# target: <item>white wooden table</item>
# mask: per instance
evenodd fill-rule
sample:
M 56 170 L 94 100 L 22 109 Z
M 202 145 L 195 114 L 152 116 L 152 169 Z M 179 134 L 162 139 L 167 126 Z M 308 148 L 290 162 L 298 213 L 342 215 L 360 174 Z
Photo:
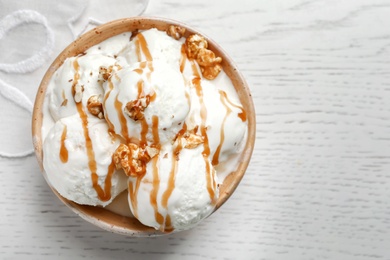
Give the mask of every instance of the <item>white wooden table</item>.
M 159 16 L 180 20 L 199 29 L 219 43 L 235 60 L 251 87 L 257 114 L 257 137 L 253 157 L 244 179 L 229 201 L 218 211 L 193 230 L 158 238 L 137 238 L 125 237 L 100 230 L 76 216 L 57 199 L 42 178 L 34 155 L 19 159 L 0 158 L 0 259 L 252 259 L 349 259 L 353 260 L 390 259 L 390 0 L 274 0 L 208 1 L 151 0 L 144 15 Z M 30 147 L 29 115 L 23 113 L 15 118 L 14 112 L 7 109 L 7 102 L 2 100 L 0 105 L 2 130 L 1 147 L 14 142 L 16 146 L 24 145 Z M 6 132 L 8 125 L 17 125 L 21 131 Z M 28 93 L 32 99 L 36 88 Z

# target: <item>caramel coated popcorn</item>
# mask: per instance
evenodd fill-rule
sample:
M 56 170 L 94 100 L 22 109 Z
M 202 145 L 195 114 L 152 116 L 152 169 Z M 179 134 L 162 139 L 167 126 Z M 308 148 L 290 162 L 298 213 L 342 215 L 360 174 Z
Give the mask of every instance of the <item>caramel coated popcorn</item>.
M 109 68 L 104 67 L 100 67 L 99 72 L 98 81 L 103 81 L 103 82 L 107 81 L 110 77 L 112 72 L 112 68 L 114 67 L 110 66 Z
M 223 61 L 221 57 L 216 57 L 215 53 L 208 49 L 208 43 L 206 39 L 202 36 L 198 34 L 193 34 L 186 38 L 185 46 L 187 57 L 191 59 L 195 59 L 200 67 L 202 74 L 206 79 L 211 80 L 217 77 L 221 70 L 222 70 L 222 66 L 219 64 Z M 168 35 L 177 40 L 179 40 L 184 34 L 186 30 L 180 26 L 170 25 L 166 31 Z
M 104 115 L 103 107 L 101 101 L 99 100 L 99 96 L 95 95 L 94 95 L 90 97 L 87 102 L 87 108 L 90 113 L 95 116 L 101 119 L 103 119 Z
M 170 25 L 166 31 L 168 35 L 177 40 L 179 40 L 184 34 L 186 30 L 185 28 L 179 26 L 171 25 Z
M 195 34 L 188 37 L 185 42 L 186 49 L 186 53 L 188 57 L 197 61 L 200 67 L 203 76 L 207 79 L 211 80 L 217 77 L 221 70 L 222 70 L 222 66 L 219 64 L 223 61 L 221 57 L 216 57 L 215 53 L 208 49 L 208 43 L 205 38 L 197 34 Z
M 113 70 L 120 70 L 121 68 L 122 67 L 118 64 L 114 65 L 112 65 L 107 68 L 102 66 L 102 67 L 99 68 L 99 72 L 98 79 L 99 82 L 104 82 L 106 81 L 111 77 Z
M 211 80 L 215 78 L 220 72 L 222 70 L 222 66 L 219 64 L 215 64 L 215 65 L 207 67 L 200 67 L 202 74 L 206 79 Z
M 129 117 L 135 121 L 137 121 L 144 118 L 144 111 L 148 106 L 150 102 L 150 97 L 148 94 L 147 96 L 140 98 L 136 100 L 131 101 L 126 104 L 124 111 Z
M 197 147 L 199 145 L 203 143 L 204 143 L 204 137 L 202 136 L 197 135 L 193 133 L 187 133 L 183 135 L 183 137 L 185 140 L 185 142 L 184 147 L 188 149 L 192 149 Z
M 197 34 L 193 34 L 188 37 L 185 42 L 186 47 L 186 51 L 188 58 L 195 59 L 197 59 L 198 53 L 200 49 L 207 49 L 208 47 L 208 43 L 205 38 Z
M 160 152 L 157 148 L 147 146 L 143 148 L 134 143 L 129 143 L 128 145 L 120 144 L 113 155 L 113 160 L 115 164 L 117 170 L 123 169 L 127 176 L 136 177 L 145 173 L 146 171 L 146 164 L 155 156 Z
M 222 58 L 220 57 L 216 57 L 213 51 L 203 48 L 201 50 L 200 48 L 197 55 L 197 59 L 196 59 L 199 65 L 203 67 L 211 67 L 222 62 Z
M 84 91 L 84 87 L 82 85 L 76 84 L 74 85 L 73 86 L 74 100 L 76 103 L 80 103 L 82 100 L 83 93 Z
M 200 145 L 204 143 L 204 137 L 201 135 L 197 134 L 199 127 L 200 126 L 196 126 L 196 127 L 190 130 L 188 130 L 184 132 L 180 131 L 176 136 L 174 141 L 176 141 L 178 137 L 181 140 L 179 141 L 183 146 L 185 148 L 189 149 L 193 149 Z

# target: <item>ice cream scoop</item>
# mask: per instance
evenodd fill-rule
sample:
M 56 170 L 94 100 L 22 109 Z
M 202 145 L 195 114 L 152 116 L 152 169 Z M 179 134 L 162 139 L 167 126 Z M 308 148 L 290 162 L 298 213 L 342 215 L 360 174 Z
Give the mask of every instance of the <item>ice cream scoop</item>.
M 120 193 L 126 189 L 126 176 L 121 172 L 115 172 L 115 166 L 112 161 L 112 155 L 118 146 L 120 142 L 109 137 L 107 125 L 98 119 L 89 120 L 87 129 L 79 115 L 74 115 L 58 120 L 49 132 L 43 145 L 44 160 L 43 161 L 48 180 L 53 187 L 64 197 L 77 203 L 81 204 L 94 206 L 99 205 L 104 206 L 108 204 Z
M 107 122 L 115 132 L 126 140 L 135 139 L 143 142 L 147 141 L 153 143 L 153 131 L 158 131 L 159 135 L 158 143 L 164 143 L 171 142 L 181 127 L 189 111 L 190 105 L 188 98 L 188 89 L 180 72 L 172 68 L 162 61 L 151 61 L 147 62 L 136 62 L 129 67 L 114 72 L 104 85 L 104 100 L 103 105 Z M 153 120 L 158 120 L 156 128 L 153 128 Z

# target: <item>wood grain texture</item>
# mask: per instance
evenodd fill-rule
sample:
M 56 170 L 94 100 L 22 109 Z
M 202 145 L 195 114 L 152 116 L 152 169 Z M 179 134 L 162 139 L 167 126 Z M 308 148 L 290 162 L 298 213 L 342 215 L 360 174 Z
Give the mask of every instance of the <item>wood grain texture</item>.
M 0 188 L 2 192 L 0 222 L 0 259 L 53 259 L 111 259 L 119 258 L 138 259 L 318 259 L 390 259 L 390 128 L 390 0 L 367 0 L 341 1 L 337 0 L 207 1 L 151 0 L 145 15 L 161 16 L 182 21 L 199 29 L 219 43 L 235 60 L 251 87 L 257 114 L 257 138 L 253 158 L 246 175 L 237 190 L 223 207 L 193 230 L 158 238 L 131 238 L 108 233 L 98 229 L 73 214 L 54 196 L 42 177 L 34 157 L 17 160 L 0 158 Z

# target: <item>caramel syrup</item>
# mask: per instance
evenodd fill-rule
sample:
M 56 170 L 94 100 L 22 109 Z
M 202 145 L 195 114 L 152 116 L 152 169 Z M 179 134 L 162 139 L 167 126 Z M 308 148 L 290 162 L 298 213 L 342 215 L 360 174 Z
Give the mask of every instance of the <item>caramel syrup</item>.
M 212 168 L 211 170 L 209 159 L 210 154 L 210 150 L 207 132 L 207 128 L 205 127 L 207 116 L 207 110 L 203 98 L 203 90 L 201 84 L 201 79 L 200 74 L 196 65 L 192 59 L 191 63 L 192 65 L 192 69 L 194 77 L 192 81 L 193 85 L 195 88 L 201 106 L 200 111 L 201 123 L 200 128 L 200 132 L 204 139 L 204 143 L 203 144 L 204 148 L 202 154 L 205 162 L 206 168 L 206 176 L 207 190 L 209 194 L 212 203 L 215 204 L 215 194 L 216 184 L 212 175 L 213 175 Z
M 137 197 L 140 184 L 141 180 L 141 176 L 137 176 L 135 185 L 135 189 L 133 186 L 133 183 L 129 181 L 128 184 L 128 189 L 130 198 L 130 202 L 133 209 L 133 214 L 138 220 L 138 201 Z
M 158 211 L 157 197 L 160 185 L 160 181 L 159 170 L 157 166 L 158 160 L 159 162 L 159 157 L 155 156 L 152 160 L 153 177 L 152 186 L 153 186 L 152 190 L 150 194 L 150 202 L 154 210 L 154 213 L 156 221 L 160 226 L 160 229 L 164 222 L 164 218 L 162 214 Z M 160 142 L 158 130 L 158 117 L 154 115 L 152 118 L 152 129 L 154 145 L 158 147 L 160 146 Z
M 142 33 L 140 33 L 136 36 L 138 41 L 137 41 L 139 46 L 144 54 L 147 61 L 151 61 L 153 60 L 149 50 L 148 47 L 147 43 Z M 141 56 L 140 54 L 139 56 Z M 139 53 L 139 50 L 138 51 Z M 140 59 L 139 60 L 140 62 Z
M 62 163 L 66 163 L 68 160 L 68 151 L 65 145 L 65 142 L 67 134 L 67 125 L 64 125 L 63 131 L 61 137 L 61 143 L 59 156 Z
M 62 101 L 61 106 L 67 106 L 68 99 L 66 97 L 64 89 L 63 88 L 62 93 L 63 103 Z
M 217 165 L 219 162 L 219 157 L 222 146 L 224 142 L 225 136 L 225 123 L 228 117 L 232 111 L 230 107 L 228 106 L 227 102 L 227 96 L 225 91 L 219 90 L 221 103 L 223 104 L 226 110 L 226 113 L 221 126 L 220 133 L 220 142 L 213 156 L 212 163 L 212 165 Z
M 180 71 L 182 74 L 185 68 L 187 58 L 186 53 L 185 47 L 186 48 L 185 44 L 182 44 L 181 50 L 180 65 Z
M 175 229 L 172 227 L 171 218 L 169 214 L 167 214 L 165 221 L 165 229 L 162 231 L 169 233 L 173 231 Z
M 233 103 L 227 96 L 225 92 L 224 94 L 224 98 L 228 104 L 232 106 L 241 110 L 241 111 L 242 112 L 238 113 L 238 117 L 244 122 L 245 122 L 247 117 L 246 112 L 243 107 Z
M 147 73 L 147 78 L 150 82 L 151 78 L 151 74 L 153 71 L 154 70 L 152 62 L 153 60 L 152 56 L 148 47 L 148 45 L 142 33 L 138 33 L 136 37 L 137 37 L 136 46 L 136 52 L 138 61 L 142 63 L 141 64 L 140 66 L 143 70 L 146 66 L 147 65 L 149 69 L 149 71 Z M 146 61 L 142 62 L 142 52 L 145 57 Z
M 180 71 L 182 74 L 183 79 L 186 83 L 186 78 L 184 77 L 183 72 L 184 71 L 187 59 L 186 52 L 186 48 L 185 44 L 182 44 L 181 50 L 180 63 Z M 186 97 L 189 108 L 191 105 L 191 99 L 190 95 L 186 90 L 185 94 L 185 98 Z
M 139 68 L 134 70 L 137 74 L 142 74 L 144 70 L 147 66 L 149 70 L 147 76 L 149 82 L 151 77 L 151 73 L 153 70 L 152 57 L 148 48 L 147 43 L 142 33 L 138 33 L 135 37 L 137 38 L 135 42 L 136 52 L 137 58 L 140 63 Z M 162 225 L 164 221 L 164 217 L 158 212 L 157 196 L 160 184 L 157 164 L 158 160 L 158 157 L 154 157 L 152 162 L 153 166 L 153 187 L 152 191 L 150 195 L 150 202 L 154 209 L 156 221 L 161 225 Z M 143 174 L 136 177 L 135 188 L 132 182 L 128 182 L 130 201 L 131 205 L 133 209 L 134 216 L 138 219 L 138 199 L 137 201 L 138 192 L 141 182 L 145 174 Z M 144 148 L 147 144 L 147 135 L 149 130 L 149 126 L 147 122 L 145 117 L 139 120 L 141 125 L 140 140 L 140 146 Z M 153 115 L 152 120 L 152 133 L 154 141 L 154 145 L 160 146 L 160 142 L 158 132 L 158 117 Z M 154 101 L 156 97 L 156 94 L 150 95 L 145 95 L 144 88 L 144 84 L 143 80 L 139 80 L 137 84 L 138 95 L 138 99 L 145 97 L 151 101 Z M 146 61 L 141 62 L 142 58 L 142 53 L 145 57 Z
M 106 108 L 106 102 L 110 95 L 112 90 L 113 90 L 113 84 L 111 80 L 111 78 L 109 78 L 107 82 L 108 82 L 108 84 L 109 90 L 107 92 L 104 97 L 103 104 L 102 104 L 105 111 L 107 111 Z M 109 119 L 108 117 L 105 117 L 106 120 L 108 125 L 109 131 L 112 134 L 116 133 L 115 132 L 114 130 L 115 128 L 113 124 Z
M 111 179 L 115 168 L 113 161 L 108 168 L 108 172 L 106 178 L 104 182 L 104 188 L 101 187 L 98 182 L 97 168 L 97 164 L 95 158 L 95 153 L 94 153 L 92 141 L 89 134 L 88 127 L 88 119 L 87 115 L 84 110 L 81 102 L 75 104 L 79 115 L 82 122 L 82 126 L 85 140 L 86 150 L 88 158 L 88 165 L 91 172 L 92 185 L 101 201 L 108 201 L 111 197 Z M 72 94 L 74 95 L 75 90 L 75 86 L 76 86 L 80 77 L 79 72 L 79 65 L 77 59 L 74 60 L 73 65 L 75 72 L 72 88 Z
M 175 180 L 179 158 L 180 151 L 181 151 L 183 147 L 182 145 L 181 138 L 187 130 L 187 126 L 184 123 L 182 128 L 178 133 L 176 137 L 177 142 L 178 141 L 176 146 L 173 150 L 172 159 L 172 166 L 169 177 L 166 190 L 164 192 L 162 196 L 162 206 L 167 209 L 168 205 L 168 201 L 172 193 L 175 188 Z
M 135 48 L 138 61 L 140 62 L 142 59 L 140 44 L 139 38 L 138 37 L 138 33 L 136 37 L 137 37 L 137 38 L 135 42 Z
M 127 143 L 129 140 L 127 123 L 122 107 L 123 103 L 118 100 L 118 95 L 120 94 L 117 94 L 115 98 L 114 105 L 115 108 L 117 112 L 118 117 L 121 127 L 121 133 L 123 137 L 126 141 Z

